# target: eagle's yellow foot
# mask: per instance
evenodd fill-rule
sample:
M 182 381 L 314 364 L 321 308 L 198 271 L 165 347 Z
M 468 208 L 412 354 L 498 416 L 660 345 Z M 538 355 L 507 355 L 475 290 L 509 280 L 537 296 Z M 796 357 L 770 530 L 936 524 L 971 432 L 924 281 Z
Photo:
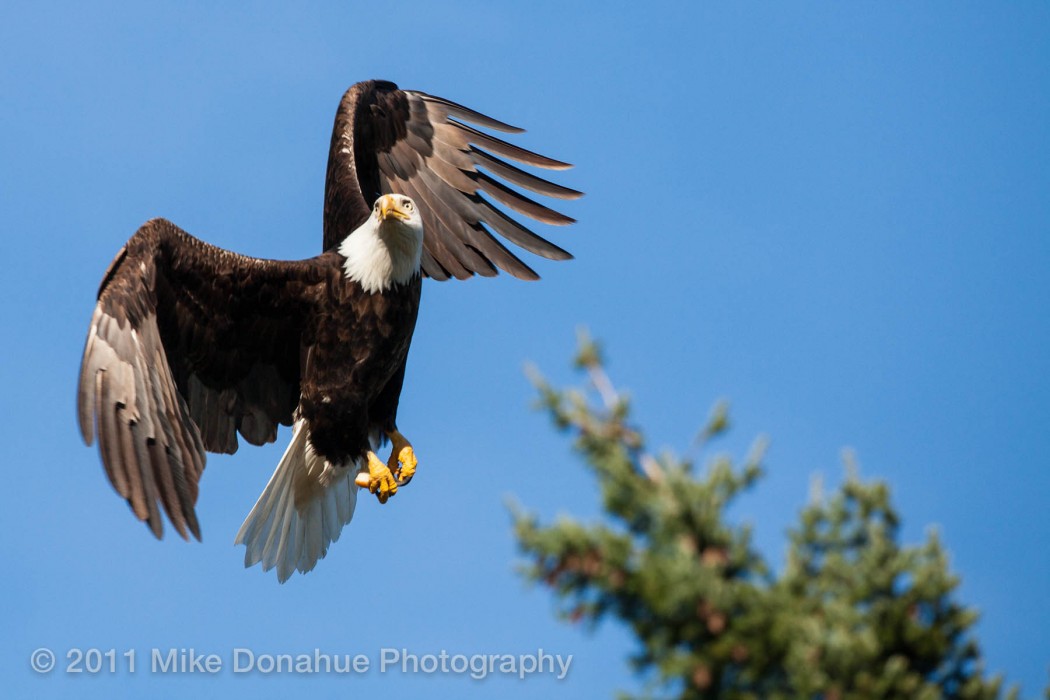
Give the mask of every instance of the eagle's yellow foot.
M 362 488 L 367 487 L 370 492 L 376 494 L 380 503 L 386 503 L 389 498 L 397 492 L 398 484 L 389 467 L 381 462 L 374 452 L 370 451 L 367 454 L 367 463 L 368 471 L 367 475 L 363 470 L 355 477 L 355 483 Z
M 388 465 L 394 475 L 399 486 L 403 486 L 410 482 L 415 473 L 418 462 L 411 444 L 397 429 L 387 434 L 392 443 L 392 447 Z

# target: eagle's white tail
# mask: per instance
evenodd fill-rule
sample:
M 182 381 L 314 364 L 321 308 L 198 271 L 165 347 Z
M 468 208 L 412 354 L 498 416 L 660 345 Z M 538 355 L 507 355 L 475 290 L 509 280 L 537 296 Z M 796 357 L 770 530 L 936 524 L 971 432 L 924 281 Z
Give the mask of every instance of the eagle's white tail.
M 246 545 L 245 566 L 249 567 L 261 562 L 264 572 L 276 567 L 279 581 L 283 584 L 295 570 L 305 573 L 313 569 L 319 559 L 324 557 L 330 543 L 338 540 L 343 526 L 352 520 L 356 504 L 357 487 L 354 481 L 357 469 L 351 466 L 334 466 L 315 453 L 308 441 L 309 432 L 302 419 L 295 422 L 292 440 L 268 483 L 238 532 L 235 543 Z

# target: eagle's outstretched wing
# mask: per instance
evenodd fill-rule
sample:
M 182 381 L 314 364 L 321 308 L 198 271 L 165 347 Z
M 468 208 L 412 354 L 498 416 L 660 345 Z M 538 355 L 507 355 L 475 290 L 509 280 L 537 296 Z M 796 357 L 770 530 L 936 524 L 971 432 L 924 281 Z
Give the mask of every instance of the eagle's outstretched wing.
M 78 387 L 78 416 L 82 437 L 89 446 L 97 433 L 102 462 L 113 486 L 158 538 L 162 535 L 161 506 L 184 539 L 188 530 L 199 539 L 200 532 L 194 509 L 206 451 L 232 453 L 237 449 L 237 431 L 252 445 L 274 441 L 278 423 L 289 425 L 300 394 L 300 356 L 303 319 L 308 317 L 311 291 L 325 273 L 315 260 L 289 263 L 254 259 L 207 245 L 167 221 L 157 218 L 143 225 L 117 255 L 102 281 L 85 348 Z
M 574 221 L 511 188 L 505 182 L 554 198 L 575 199 L 582 194 L 527 173 L 499 157 L 546 169 L 564 169 L 572 166 L 518 147 L 469 126 L 467 122 L 489 129 L 513 134 L 522 130 L 449 101 L 419 92 L 399 90 L 394 83 L 369 80 L 352 86 L 344 95 L 336 115 L 327 170 L 324 221 L 324 248 L 329 250 L 364 221 L 378 195 L 395 192 L 411 196 L 421 208 L 426 232 L 422 266 L 427 275 L 438 280 L 497 275 L 497 267 L 521 279 L 536 279 L 538 275 L 504 246 L 494 233 L 513 244 L 545 258 L 559 260 L 572 258 L 568 252 L 540 237 L 492 204 L 484 195 L 518 213 L 544 223 L 562 225 Z

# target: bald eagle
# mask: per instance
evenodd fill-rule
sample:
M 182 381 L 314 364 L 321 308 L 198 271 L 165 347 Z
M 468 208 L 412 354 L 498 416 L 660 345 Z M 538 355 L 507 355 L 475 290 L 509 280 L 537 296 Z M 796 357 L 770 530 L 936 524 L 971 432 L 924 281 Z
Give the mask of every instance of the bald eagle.
M 78 421 L 86 445 L 98 438 L 100 457 L 110 483 L 157 538 L 163 537 L 162 511 L 182 538 L 202 536 L 195 508 L 206 452 L 235 453 L 239 436 L 254 446 L 276 441 L 278 425 L 292 426 L 292 439 L 264 491 L 237 534 L 236 542 L 246 546 L 245 565 L 274 569 L 282 583 L 295 571 L 310 572 L 354 514 L 358 487 L 366 487 L 383 504 L 413 477 L 418 462 L 412 445 L 398 430 L 396 417 L 424 277 L 440 280 L 496 275 L 499 269 L 524 280 L 538 276 L 499 240 L 552 260 L 570 259 L 570 254 L 529 230 L 488 199 L 535 220 L 560 226 L 574 220 L 525 196 L 507 183 L 555 198 L 573 199 L 582 193 L 541 179 L 499 157 L 550 170 L 571 166 L 512 145 L 472 126 L 513 133 L 521 130 L 450 101 L 377 80 L 352 85 L 339 104 L 331 141 L 324 198 L 323 254 L 303 261 L 253 259 L 203 243 L 164 218 L 148 221 L 124 244 L 102 279 L 84 350 L 78 386 Z M 385 462 L 375 452 L 388 440 L 393 447 Z

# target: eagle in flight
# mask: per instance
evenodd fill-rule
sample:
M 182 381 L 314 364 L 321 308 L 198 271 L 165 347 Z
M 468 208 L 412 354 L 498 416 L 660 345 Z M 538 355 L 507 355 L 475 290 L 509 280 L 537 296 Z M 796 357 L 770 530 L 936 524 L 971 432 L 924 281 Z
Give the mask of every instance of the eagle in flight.
M 326 175 L 322 255 L 298 262 L 251 258 L 209 245 L 162 218 L 148 221 L 123 245 L 103 277 L 89 328 L 78 383 L 78 418 L 82 437 L 89 446 L 97 436 L 101 461 L 111 484 L 159 539 L 163 535 L 162 511 L 182 538 L 201 537 L 195 506 L 206 452 L 235 453 L 239 436 L 255 446 L 275 441 L 279 424 L 293 427 L 291 442 L 236 538 L 246 548 L 245 565 L 276 569 L 281 583 L 295 571 L 310 572 L 355 513 L 357 487 L 365 487 L 383 504 L 411 479 L 418 463 L 411 444 L 397 428 L 396 415 L 424 277 L 442 280 L 496 275 L 500 269 L 523 280 L 539 278 L 503 241 L 548 259 L 563 260 L 572 257 L 497 207 L 494 203 L 539 222 L 561 226 L 574 220 L 522 194 L 511 185 L 553 198 L 574 199 L 582 193 L 539 178 L 503 159 L 557 171 L 571 166 L 518 147 L 477 128 L 509 133 L 523 131 L 453 102 L 380 80 L 354 84 L 343 96 L 336 114 Z M 388 440 L 393 447 L 386 462 L 375 453 Z

